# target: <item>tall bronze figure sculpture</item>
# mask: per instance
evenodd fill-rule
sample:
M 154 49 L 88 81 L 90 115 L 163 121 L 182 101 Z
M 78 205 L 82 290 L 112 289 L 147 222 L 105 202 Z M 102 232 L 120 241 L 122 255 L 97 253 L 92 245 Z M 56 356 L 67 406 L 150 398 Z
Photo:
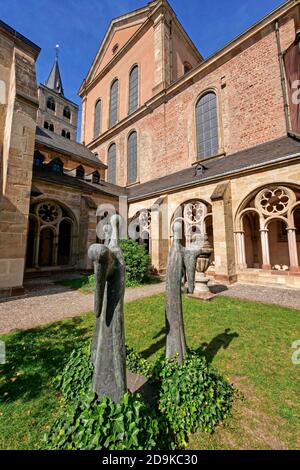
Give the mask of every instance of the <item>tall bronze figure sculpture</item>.
M 118 215 L 111 216 L 111 239 L 109 245 L 106 239 L 105 245 L 99 244 L 92 245 L 89 250 L 89 258 L 94 262 L 95 280 L 95 304 L 96 326 L 92 347 L 92 361 L 94 365 L 93 382 L 93 389 L 99 400 L 105 396 L 111 398 L 114 402 L 118 403 L 122 397 L 127 391 L 126 374 L 126 355 L 125 348 L 124 315 L 125 273 L 125 266 L 124 259 L 119 244 L 119 230 L 121 219 Z
M 181 243 L 182 221 L 179 220 L 174 222 L 173 229 L 174 237 L 172 246 L 169 255 L 167 271 L 166 290 L 166 328 L 167 332 L 166 345 L 166 358 L 178 357 L 178 362 L 180 365 L 183 361 L 186 353 L 186 344 L 183 319 L 182 310 L 182 280 L 184 273 L 186 273 L 188 284 L 188 289 L 191 294 L 194 290 L 195 284 L 195 272 L 197 259 L 201 252 L 201 248 L 196 246 L 188 248 L 184 248 Z

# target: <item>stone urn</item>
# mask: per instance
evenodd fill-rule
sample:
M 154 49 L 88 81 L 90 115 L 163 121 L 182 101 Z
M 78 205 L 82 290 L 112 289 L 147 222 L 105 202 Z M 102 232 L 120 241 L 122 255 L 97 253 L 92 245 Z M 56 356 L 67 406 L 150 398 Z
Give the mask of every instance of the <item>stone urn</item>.
M 209 280 L 206 275 L 206 273 L 211 263 L 211 256 L 213 252 L 213 249 L 208 240 L 207 235 L 204 235 L 204 242 L 201 251 L 201 253 L 197 260 L 196 270 L 198 274 L 196 278 L 196 283 L 195 288 L 194 295 L 200 297 L 207 295 L 211 295 L 208 285 Z

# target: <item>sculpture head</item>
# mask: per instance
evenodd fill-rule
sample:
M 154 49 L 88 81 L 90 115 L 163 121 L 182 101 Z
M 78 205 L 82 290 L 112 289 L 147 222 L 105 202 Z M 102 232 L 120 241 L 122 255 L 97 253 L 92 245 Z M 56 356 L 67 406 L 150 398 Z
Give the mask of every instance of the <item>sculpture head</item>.
M 174 240 L 178 240 L 177 241 L 182 239 L 182 221 L 180 220 L 176 220 L 174 223 L 172 228 L 173 232 Z
M 109 247 L 111 248 L 115 248 L 119 247 L 119 236 L 120 230 L 122 223 L 122 217 L 116 214 L 112 216 L 110 221 L 111 227 L 111 239 Z
M 104 235 L 105 241 L 105 245 L 108 246 L 110 242 L 112 229 L 110 224 L 106 224 L 103 228 Z

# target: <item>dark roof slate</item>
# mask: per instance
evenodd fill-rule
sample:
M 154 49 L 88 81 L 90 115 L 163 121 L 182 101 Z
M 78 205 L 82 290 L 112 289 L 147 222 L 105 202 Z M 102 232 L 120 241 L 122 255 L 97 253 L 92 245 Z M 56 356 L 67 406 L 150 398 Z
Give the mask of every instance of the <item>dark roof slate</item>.
M 195 167 L 191 167 L 175 173 L 135 186 L 128 188 L 128 199 L 132 200 L 152 195 L 156 195 L 185 185 L 201 183 L 210 179 L 233 175 L 237 172 L 245 170 L 262 164 L 266 164 L 279 161 L 285 157 L 295 154 L 300 154 L 300 144 L 299 140 L 289 137 L 285 137 L 230 155 L 217 159 L 204 162 L 204 170 L 202 174 L 197 176 Z
M 86 163 L 99 168 L 107 168 L 105 164 L 98 159 L 88 148 L 83 145 L 76 142 L 63 137 L 48 130 L 37 127 L 36 132 L 36 143 L 50 148 L 51 150 L 55 150 L 65 155 L 70 156 L 74 156 Z
M 40 168 L 33 167 L 33 175 L 34 187 L 38 187 L 38 180 L 73 188 L 89 194 L 98 193 L 109 195 L 114 197 L 125 196 L 126 194 L 126 189 L 104 182 L 97 184 L 68 175 L 64 173 L 62 174 L 50 171 L 48 168 Z

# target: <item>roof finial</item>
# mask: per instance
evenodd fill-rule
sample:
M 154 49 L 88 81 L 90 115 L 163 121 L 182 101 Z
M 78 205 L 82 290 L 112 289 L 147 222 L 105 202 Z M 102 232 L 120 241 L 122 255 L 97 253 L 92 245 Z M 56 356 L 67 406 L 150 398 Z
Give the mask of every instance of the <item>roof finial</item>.
M 60 48 L 59 44 L 56 44 L 55 49 L 55 60 L 58 61 L 58 56 L 60 52 Z

